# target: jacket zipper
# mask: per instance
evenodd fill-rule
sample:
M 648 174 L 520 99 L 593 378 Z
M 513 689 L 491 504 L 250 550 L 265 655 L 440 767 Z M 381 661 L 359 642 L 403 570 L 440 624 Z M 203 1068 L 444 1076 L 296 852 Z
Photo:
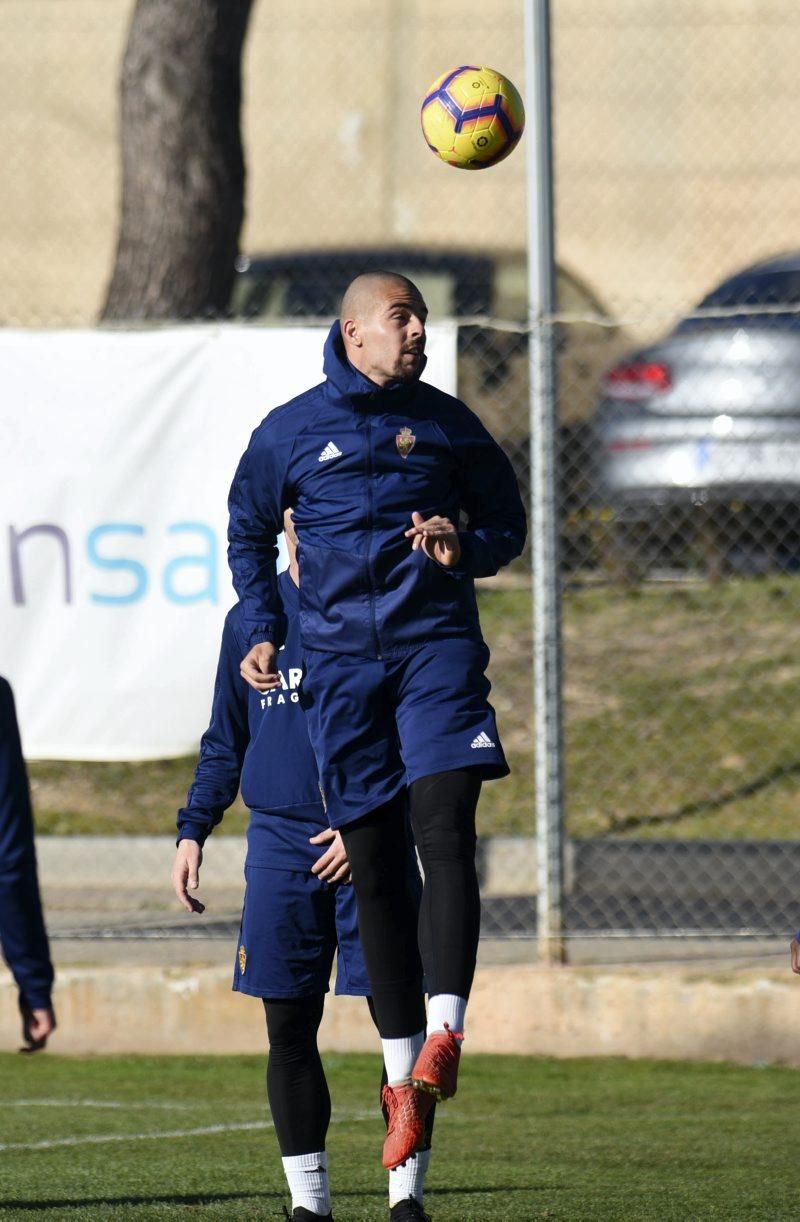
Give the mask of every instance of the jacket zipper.
M 365 414 L 367 461 L 368 513 L 369 521 L 367 559 L 367 568 L 370 588 L 369 593 L 369 601 L 371 622 L 376 656 L 381 661 L 381 651 L 375 611 L 376 586 L 372 561 L 372 546 L 374 531 L 373 465 L 371 437 L 372 427 L 371 417 L 368 410 Z

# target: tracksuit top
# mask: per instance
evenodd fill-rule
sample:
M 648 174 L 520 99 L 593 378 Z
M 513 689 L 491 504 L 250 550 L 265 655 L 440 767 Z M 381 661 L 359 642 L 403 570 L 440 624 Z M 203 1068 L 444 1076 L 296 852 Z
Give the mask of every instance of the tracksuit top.
M 292 507 L 299 541 L 301 639 L 307 648 L 373 658 L 400 656 L 426 642 L 445 637 L 481 638 L 473 578 L 492 575 L 522 551 L 527 522 L 511 464 L 479 420 L 462 402 L 421 381 L 380 388 L 349 364 L 338 324 L 333 324 L 324 348 L 325 381 L 269 414 L 253 434 L 235 475 L 229 498 L 229 560 L 241 607 L 246 646 L 268 640 L 281 644 L 286 630 L 275 578 L 276 541 L 285 508 Z M 403 536 L 415 509 L 426 517 L 442 513 L 458 527 L 462 513 L 467 522 L 460 534 L 462 556 L 451 570 L 434 563 Z
M 209 726 L 202 738 L 195 776 L 184 807 L 178 813 L 178 840 L 190 838 L 202 844 L 235 799 L 241 783 L 242 798 L 251 811 L 247 834 L 247 865 L 301 870 L 310 869 L 325 848 L 308 844 L 309 837 L 329 827 L 318 782 L 318 771 L 299 698 L 302 664 L 298 617 L 299 593 L 287 570 L 277 578 L 278 598 L 289 625 L 285 643 L 279 654 L 280 688 L 261 695 L 243 680 L 238 669 L 246 647 L 240 603 L 229 610 L 224 625 Z
M 0 677 L 0 940 L 4 957 L 17 983 L 21 1005 L 34 1009 L 49 1007 L 54 976 L 43 918 L 37 875 L 31 803 L 12 691 L 7 681 Z

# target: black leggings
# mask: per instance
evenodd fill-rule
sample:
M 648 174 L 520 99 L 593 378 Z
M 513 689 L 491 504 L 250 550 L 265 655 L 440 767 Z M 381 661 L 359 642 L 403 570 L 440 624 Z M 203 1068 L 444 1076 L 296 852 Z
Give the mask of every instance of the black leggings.
M 381 1036 L 389 1039 L 415 1034 L 426 1026 L 420 974 L 423 964 L 429 994 L 451 993 L 468 998 L 474 974 L 480 923 L 480 902 L 475 864 L 475 816 L 481 784 L 480 777 L 470 768 L 439 773 L 415 781 L 409 789 L 411 819 L 425 878 L 421 906 L 408 882 L 404 864 L 408 850 L 405 794 L 399 796 L 362 819 L 341 829 L 349 859 L 358 901 L 360 934 Z
M 317 1044 L 317 1034 L 324 1008 L 324 993 L 296 1000 L 264 999 L 268 1036 L 270 1045 L 267 1070 L 267 1093 L 280 1150 L 283 1157 L 324 1151 L 331 1112 L 330 1096 Z M 430 1148 L 435 1108 L 429 1112 L 426 1122 L 424 1149 Z M 372 998 L 367 998 L 370 1013 L 377 1027 L 377 1021 Z M 381 1091 L 387 1081 L 386 1068 L 382 1066 Z
M 418 890 L 414 888 L 408 865 L 410 852 L 405 792 L 356 822 L 341 829 L 348 855 L 358 903 L 359 934 L 368 974 L 380 1035 L 385 1038 L 397 1038 L 417 1033 L 425 1028 L 425 1011 L 420 953 L 417 942 Z
M 480 929 L 480 896 L 475 862 L 476 848 L 476 812 L 481 786 L 480 776 L 471 768 L 429 775 L 413 783 L 409 790 L 412 826 L 425 877 L 419 916 L 419 943 L 429 994 L 446 993 L 468 998 L 474 976 Z
M 267 1094 L 281 1153 L 284 1157 L 324 1151 L 331 1112 L 330 1096 L 317 1044 L 317 1033 L 323 1015 L 324 993 L 297 1000 L 264 999 L 269 1046 L 266 1080 Z

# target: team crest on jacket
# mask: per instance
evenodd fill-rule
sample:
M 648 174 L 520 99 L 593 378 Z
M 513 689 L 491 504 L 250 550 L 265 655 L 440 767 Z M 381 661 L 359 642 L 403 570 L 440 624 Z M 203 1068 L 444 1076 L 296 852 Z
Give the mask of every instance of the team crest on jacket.
M 242 975 L 245 973 L 247 957 L 245 946 L 242 944 L 239 948 L 238 956 L 240 972 Z
M 395 439 L 398 452 L 403 459 L 406 459 L 414 447 L 416 438 L 408 426 L 401 428 Z

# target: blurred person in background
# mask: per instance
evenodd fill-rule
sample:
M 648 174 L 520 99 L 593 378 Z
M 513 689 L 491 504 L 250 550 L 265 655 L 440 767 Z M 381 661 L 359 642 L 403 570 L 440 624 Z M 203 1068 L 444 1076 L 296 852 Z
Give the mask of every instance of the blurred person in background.
M 205 908 L 192 893 L 198 888 L 203 843 L 236 797 L 241 782 L 243 800 L 251 811 L 247 833 L 246 892 L 232 989 L 263 999 L 269 1044 L 267 1091 L 295 1219 L 332 1218 L 325 1139 L 331 1115 L 330 1096 L 317 1042 L 334 957 L 337 953 L 336 994 L 365 996 L 372 1012 L 369 984 L 358 936 L 356 902 L 342 838 L 328 824 L 300 697 L 303 662 L 299 636 L 299 599 L 296 539 L 289 510 L 283 520 L 290 566 L 278 579 L 278 590 L 288 627 L 276 690 L 260 696 L 240 675 L 244 636 L 241 606 L 234 606 L 225 619 L 210 724 L 203 737 L 194 782 L 177 820 L 179 832 L 171 882 L 184 909 L 199 915 Z M 419 1150 L 389 1174 L 389 1216 L 392 1222 L 425 1222 L 423 1188 L 429 1162 L 433 1113 L 429 1114 Z M 410 834 L 395 868 L 418 901 L 419 879 Z M 384 1068 L 380 1092 L 386 1119 L 386 1072 Z
M 38 884 L 30 790 L 23 755 L 12 690 L 8 682 L 0 676 L 0 940 L 3 956 L 14 977 L 18 989 L 24 1047 L 22 1051 L 33 1052 L 43 1049 L 56 1026 L 56 1020 L 51 998 L 54 977 Z
M 792 939 L 790 945 L 790 961 L 792 969 L 795 974 L 800 974 L 800 941 L 797 934 Z
M 480 899 L 476 869 L 476 813 L 482 782 L 508 774 L 485 673 L 490 656 L 480 626 L 473 579 L 492 575 L 522 552 L 527 522 L 511 463 L 474 413 L 461 401 L 420 380 L 425 364 L 427 306 L 414 283 L 392 272 L 371 272 L 352 281 L 324 346 L 324 381 L 268 415 L 254 433 L 236 471 L 229 498 L 229 562 L 242 607 L 245 644 L 242 673 L 257 692 L 277 690 L 278 651 L 286 628 L 276 595 L 276 541 L 285 507 L 292 504 L 299 543 L 301 620 L 305 667 L 303 700 L 332 828 L 342 829 L 358 899 L 359 926 L 389 1079 L 389 1108 L 395 1118 L 383 1148 L 384 1166 L 398 1166 L 418 1145 L 432 1101 L 455 1095 L 467 1004 L 474 976 L 480 928 Z M 419 917 L 394 869 L 409 809 L 425 878 Z M 422 1000 L 423 967 L 430 994 L 427 1015 Z

